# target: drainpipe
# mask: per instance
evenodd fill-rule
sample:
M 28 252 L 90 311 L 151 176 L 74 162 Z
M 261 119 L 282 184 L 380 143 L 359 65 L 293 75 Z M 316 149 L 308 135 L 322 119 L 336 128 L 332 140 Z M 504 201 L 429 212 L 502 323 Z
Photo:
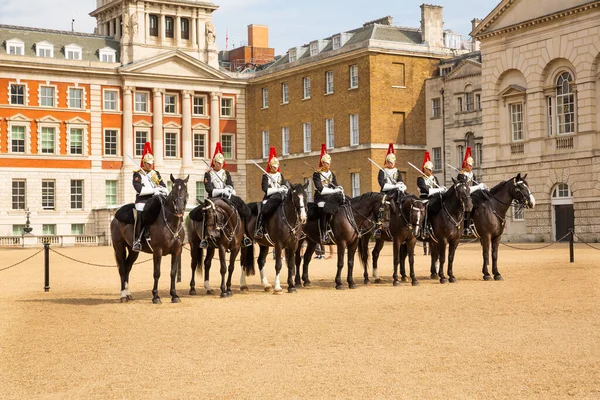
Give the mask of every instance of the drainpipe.
M 445 92 L 443 87 L 440 91 L 441 95 L 441 107 L 442 129 L 442 158 L 443 180 L 443 185 L 445 186 L 447 181 L 446 172 L 446 142 L 445 138 L 446 134 L 445 129 L 445 99 L 444 94 Z

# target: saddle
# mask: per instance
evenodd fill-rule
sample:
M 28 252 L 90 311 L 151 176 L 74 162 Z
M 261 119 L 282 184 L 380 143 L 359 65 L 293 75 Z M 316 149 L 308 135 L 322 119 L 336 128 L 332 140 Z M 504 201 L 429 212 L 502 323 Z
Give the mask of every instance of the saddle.
M 158 196 L 154 196 L 146 202 L 144 209 L 143 216 L 143 224 L 147 226 L 152 224 L 158 216 L 162 208 L 162 204 Z M 115 213 L 115 217 L 117 220 L 126 224 L 134 224 L 133 210 L 135 207 L 135 203 L 130 203 L 124 205 L 118 209 Z

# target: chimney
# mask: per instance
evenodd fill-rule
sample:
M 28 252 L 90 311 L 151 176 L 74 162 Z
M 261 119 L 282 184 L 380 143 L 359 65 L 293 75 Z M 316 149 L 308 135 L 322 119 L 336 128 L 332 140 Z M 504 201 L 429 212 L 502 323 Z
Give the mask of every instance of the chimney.
M 250 24 L 252 25 L 248 25 L 248 47 L 265 48 L 269 48 L 268 41 L 268 26 L 262 25 Z
M 443 7 L 435 5 L 423 4 L 421 6 L 421 27 L 423 42 L 428 44 L 431 47 L 444 47 L 443 30 Z
M 471 21 L 472 25 L 472 30 L 470 31 L 474 31 L 481 22 L 481 19 L 475 18 Z

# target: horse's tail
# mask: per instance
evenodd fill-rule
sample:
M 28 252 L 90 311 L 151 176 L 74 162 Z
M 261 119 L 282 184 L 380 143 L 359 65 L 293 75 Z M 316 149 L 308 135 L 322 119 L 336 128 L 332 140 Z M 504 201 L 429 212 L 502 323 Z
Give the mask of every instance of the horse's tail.
M 254 245 L 246 247 L 242 247 L 240 261 L 243 268 L 246 276 L 252 276 L 256 274 L 255 267 L 254 249 Z
M 359 240 L 359 253 L 361 264 L 363 267 L 363 269 L 367 270 L 368 268 L 369 254 L 369 236 L 365 235 L 367 236 L 362 236 Z
M 197 256 L 196 275 L 201 278 L 203 275 L 203 267 L 204 249 L 197 247 L 196 249 L 191 251 L 196 251 Z

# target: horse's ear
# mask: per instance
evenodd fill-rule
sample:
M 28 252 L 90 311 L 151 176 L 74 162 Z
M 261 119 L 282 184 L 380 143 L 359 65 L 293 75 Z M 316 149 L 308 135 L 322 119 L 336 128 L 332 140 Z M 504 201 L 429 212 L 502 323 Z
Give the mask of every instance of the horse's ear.
M 452 177 L 453 184 L 456 185 L 457 184 L 457 180 L 456 182 L 455 178 Z
M 525 180 L 527 176 L 527 172 L 522 178 L 524 180 Z
M 189 174 L 184 180 L 184 181 L 187 185 L 190 176 Z
M 519 172 L 516 177 L 516 180 L 519 181 L 521 180 L 521 176 L 520 172 Z
M 170 178 L 171 182 L 173 182 L 174 184 L 175 180 L 175 179 L 173 175 L 171 174 L 170 173 Z

